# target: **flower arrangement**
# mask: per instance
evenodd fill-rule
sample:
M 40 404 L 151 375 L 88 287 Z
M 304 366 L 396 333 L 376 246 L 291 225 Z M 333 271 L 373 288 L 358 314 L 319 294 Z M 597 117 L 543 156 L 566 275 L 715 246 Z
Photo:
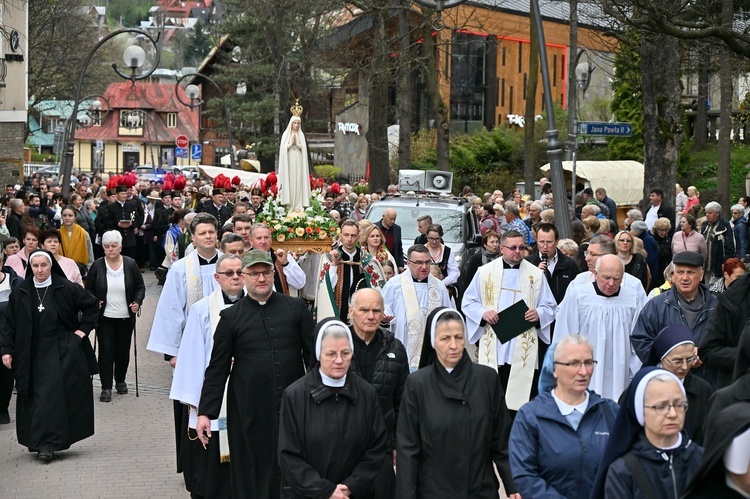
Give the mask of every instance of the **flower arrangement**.
M 316 194 L 312 194 L 310 200 L 310 206 L 303 211 L 295 211 L 289 212 L 285 206 L 281 204 L 273 194 L 269 194 L 265 199 L 262 210 L 256 214 L 256 221 L 269 227 L 274 242 L 282 243 L 291 239 L 317 240 L 322 241 L 326 240 L 333 241 L 338 236 L 339 228 L 335 221 L 329 217 L 319 198 Z

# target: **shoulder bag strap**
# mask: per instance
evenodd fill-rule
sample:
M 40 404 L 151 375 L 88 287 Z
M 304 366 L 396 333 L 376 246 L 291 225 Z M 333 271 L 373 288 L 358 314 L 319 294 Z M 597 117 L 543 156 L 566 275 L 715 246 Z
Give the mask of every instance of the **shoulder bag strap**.
M 623 457 L 627 466 L 631 473 L 636 483 L 646 499 L 659 499 L 659 496 L 656 494 L 650 481 L 646 475 L 638 459 L 632 452 L 627 452 Z

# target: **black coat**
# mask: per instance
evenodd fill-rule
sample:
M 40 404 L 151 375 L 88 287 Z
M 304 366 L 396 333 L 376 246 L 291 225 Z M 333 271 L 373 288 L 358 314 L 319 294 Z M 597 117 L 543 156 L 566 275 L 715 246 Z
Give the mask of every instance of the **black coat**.
M 738 352 L 738 343 L 749 316 L 750 304 L 750 273 L 739 278 L 723 293 L 717 296 L 718 302 L 709 320 L 699 347 L 699 355 L 705 366 L 717 369 L 717 385 L 719 389 L 731 384 L 734 367 Z
M 280 470 L 278 466 L 277 453 L 279 430 L 279 413 L 283 391 L 305 374 L 305 367 L 312 354 L 314 320 L 303 300 L 274 292 L 264 305 L 247 296 L 231 307 L 222 311 L 220 320 L 216 329 L 210 363 L 205 373 L 199 408 L 201 414 L 213 420 L 218 418 L 228 376 L 227 403 L 227 423 L 231 456 L 230 462 L 233 498 L 269 499 L 278 497 L 281 490 Z
M 21 246 L 23 247 L 23 240 L 22 233 L 23 235 L 24 225 L 20 215 L 16 214 L 15 212 L 9 211 L 6 221 L 8 230 L 11 237 L 16 237 L 19 241 Z
M 709 400 L 709 410 L 706 419 L 706 427 L 714 419 L 719 412 L 728 407 L 737 403 L 746 402 L 750 403 L 750 374 L 746 374 L 738 379 L 730 385 L 715 392 L 711 396 Z
M 105 226 L 106 230 L 116 230 L 120 232 L 123 238 L 122 247 L 127 248 L 136 246 L 136 237 L 134 229 L 141 226 L 143 222 L 143 213 L 138 202 L 131 200 L 127 200 L 122 205 L 117 201 L 108 204 L 106 210 L 106 219 Z M 132 225 L 127 228 L 122 228 L 117 225 L 122 221 L 132 221 Z
M 728 488 L 726 484 L 726 473 L 723 462 L 724 454 L 736 436 L 740 435 L 750 427 L 750 403 L 742 402 L 723 410 L 707 421 L 706 436 L 706 446 L 702 461 L 692 480 L 688 485 L 684 497 L 694 499 L 730 499 L 743 497 L 738 493 Z
M 413 373 L 408 377 L 402 400 L 397 430 L 397 495 L 399 499 L 433 498 L 470 499 L 497 498 L 499 486 L 493 464 L 497 466 L 508 495 L 516 492 L 509 465 L 508 442 L 511 423 L 499 377 L 492 368 L 472 363 L 465 351 L 462 359 L 450 375 L 438 361 Z
M 379 405 L 383 415 L 387 432 L 387 451 L 395 449 L 395 437 L 398 413 L 405 384 L 409 371 L 408 358 L 402 342 L 395 338 L 393 333 L 381 329 L 376 334 L 381 335 L 381 342 L 372 378 L 365 380 L 375 387 L 378 397 Z M 357 349 L 358 343 L 355 342 L 354 356 L 351 363 L 350 372 L 361 376 L 357 355 Z M 351 326 L 352 335 L 356 334 Z
M 169 217 L 174 213 L 174 209 L 170 206 L 171 207 L 162 208 L 155 210 L 154 219 L 151 224 L 151 230 L 153 235 L 159 237 L 163 237 L 166 233 L 170 225 L 169 221 Z
M 105 231 L 109 230 L 108 226 L 107 213 L 108 201 L 105 199 L 97 208 L 97 215 L 94 221 L 95 231 L 97 235 L 102 236 Z M 93 238 L 92 243 L 96 240 Z
M 313 368 L 302 378 L 288 387 L 282 396 L 278 457 L 283 479 L 283 498 L 329 498 L 338 484 L 344 484 L 349 488 L 354 498 L 371 498 L 373 482 L 383 467 L 383 462 L 386 457 L 386 433 L 383 418 L 378 408 L 378 396 L 373 386 L 355 374 L 348 373 L 344 387 L 336 391 L 324 385 L 318 368 Z
M 394 239 L 394 245 L 393 249 L 389 248 L 396 262 L 397 267 L 401 268 L 405 268 L 402 235 L 402 231 L 399 225 L 394 223 L 392 228 Z M 383 232 L 382 220 L 374 224 Z M 383 237 L 385 244 L 385 234 Z
M 694 374 L 688 373 L 683 382 L 684 387 L 689 405 L 689 409 L 686 414 L 685 426 L 692 440 L 699 445 L 703 445 L 705 421 L 709 412 L 709 400 L 713 390 L 708 382 Z
M 212 215 L 217 219 L 220 230 L 224 225 L 232 216 L 232 209 L 226 205 L 222 205 L 218 210 L 213 202 L 207 202 L 204 206 L 203 212 L 208 213 Z
M 639 279 L 643 285 L 644 291 L 649 289 L 648 268 L 647 262 L 641 254 L 635 253 L 632 257 L 631 261 L 625 266 L 625 272 Z
M 558 305 L 564 297 L 567 289 L 570 284 L 580 272 L 578 265 L 574 260 L 557 250 L 557 261 L 554 268 L 554 271 L 551 275 L 547 269 L 544 273 L 553 295 Z M 542 261 L 537 250 L 533 254 L 525 259 L 537 267 Z
M 717 223 L 714 233 L 714 240 L 708 258 L 713 263 L 712 270 L 715 277 L 723 276 L 722 267 L 726 260 L 736 256 L 736 253 L 733 227 L 721 216 Z M 706 239 L 710 226 L 709 221 L 702 224 L 700 232 Z M 706 244 L 709 245 L 708 239 Z
M 690 481 L 698 469 L 703 453 L 703 449 L 695 443 L 683 432 L 682 444 L 675 449 L 664 451 L 653 446 L 642 431 L 630 450 L 635 455 L 646 477 L 651 484 L 657 497 L 664 499 L 679 499 Z M 610 499 L 639 499 L 645 497 L 644 493 L 638 486 L 632 473 L 623 456 L 619 458 L 610 465 L 606 478 L 605 489 L 605 498 Z
M 145 287 L 142 275 L 136 262 L 132 259 L 126 256 L 122 256 L 124 269 L 125 287 L 126 300 L 127 304 L 136 303 L 141 306 L 145 297 Z M 99 258 L 94 262 L 89 270 L 85 286 L 86 289 L 96 296 L 101 304 L 98 316 L 102 317 L 106 306 L 106 298 L 108 289 L 105 258 Z M 130 317 L 134 320 L 135 314 L 129 310 Z

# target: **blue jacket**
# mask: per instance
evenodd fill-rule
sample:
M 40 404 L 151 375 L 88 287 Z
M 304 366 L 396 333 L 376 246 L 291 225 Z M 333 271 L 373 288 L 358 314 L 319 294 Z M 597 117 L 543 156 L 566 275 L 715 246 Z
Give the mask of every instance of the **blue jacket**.
M 691 441 L 686 433 L 682 433 L 683 439 L 681 445 L 675 449 L 663 451 L 653 446 L 647 439 L 643 431 L 630 450 L 634 454 L 641 466 L 657 497 L 679 499 L 695 474 L 698 470 L 703 453 L 703 448 Z M 638 486 L 633 475 L 623 457 L 619 457 L 609 468 L 605 484 L 605 498 L 610 499 L 638 499 L 646 497 L 644 493 Z
M 677 290 L 674 286 L 648 301 L 640 313 L 631 335 L 631 342 L 636 354 L 642 362 L 646 363 L 656 337 L 661 330 L 669 325 L 678 324 L 688 325 L 678 302 Z M 695 325 L 692 329 L 695 345 L 700 346 L 710 317 L 718 303 L 717 298 L 711 293 L 705 285 L 701 283 L 700 287 L 704 298 L 704 306 Z M 715 388 L 717 373 L 715 368 L 708 368 L 704 365 L 690 371 L 707 381 Z
M 658 264 L 658 245 L 652 236 L 649 231 L 644 231 L 639 236 L 643 242 L 644 248 L 647 253 L 646 261 L 650 270 L 652 280 L 656 276 L 659 271 L 663 272 L 663 269 L 659 269 Z
M 619 407 L 613 400 L 604 399 L 590 390 L 588 406 L 576 432 L 559 410 L 550 392 L 543 393 L 522 407 L 516 417 L 511 432 L 509 445 L 511 470 L 515 484 L 522 497 L 535 498 L 568 498 L 589 497 L 609 436 L 610 429 L 614 424 Z

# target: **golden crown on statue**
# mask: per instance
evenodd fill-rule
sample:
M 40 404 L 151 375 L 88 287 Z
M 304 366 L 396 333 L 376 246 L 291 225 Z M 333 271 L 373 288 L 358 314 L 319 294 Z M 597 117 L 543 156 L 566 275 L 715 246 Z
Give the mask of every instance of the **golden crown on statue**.
M 295 103 L 290 109 L 292 115 L 296 117 L 300 117 L 301 116 L 303 112 L 303 108 L 299 103 L 299 99 L 295 99 Z

